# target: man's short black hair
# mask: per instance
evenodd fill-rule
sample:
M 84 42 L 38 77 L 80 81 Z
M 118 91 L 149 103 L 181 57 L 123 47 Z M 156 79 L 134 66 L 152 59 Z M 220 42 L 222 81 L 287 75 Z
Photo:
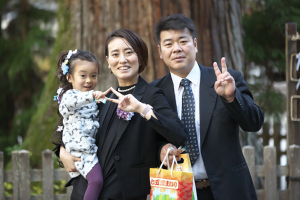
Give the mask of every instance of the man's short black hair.
M 162 31 L 175 30 L 182 30 L 186 28 L 188 29 L 193 39 L 196 37 L 196 30 L 194 22 L 189 18 L 182 14 L 174 14 L 167 17 L 161 18 L 158 23 L 155 27 L 155 38 L 158 44 L 160 44 L 160 34 Z

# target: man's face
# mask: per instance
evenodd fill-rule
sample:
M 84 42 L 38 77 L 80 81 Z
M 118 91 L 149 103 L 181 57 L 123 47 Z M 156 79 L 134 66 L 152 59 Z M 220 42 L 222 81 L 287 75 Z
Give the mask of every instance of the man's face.
M 174 30 L 162 31 L 160 34 L 160 45 L 158 45 L 158 49 L 160 54 L 160 58 L 164 60 L 165 63 L 168 67 L 172 73 L 183 78 L 187 76 L 193 67 L 195 63 L 196 53 L 198 52 L 197 47 L 197 42 L 196 38 L 193 40 L 189 30 L 186 28 L 182 30 Z

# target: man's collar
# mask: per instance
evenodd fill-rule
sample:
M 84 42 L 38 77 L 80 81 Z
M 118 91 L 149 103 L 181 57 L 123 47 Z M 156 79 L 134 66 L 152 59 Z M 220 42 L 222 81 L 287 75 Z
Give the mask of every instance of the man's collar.
M 198 85 L 200 80 L 200 72 L 201 74 L 200 68 L 197 62 L 195 60 L 195 63 L 192 69 L 189 74 L 188 74 L 186 78 L 192 82 L 193 84 Z M 176 75 L 171 72 L 170 71 L 171 77 L 174 85 L 174 89 L 175 88 L 178 90 L 180 86 L 180 81 L 181 83 L 182 78 Z

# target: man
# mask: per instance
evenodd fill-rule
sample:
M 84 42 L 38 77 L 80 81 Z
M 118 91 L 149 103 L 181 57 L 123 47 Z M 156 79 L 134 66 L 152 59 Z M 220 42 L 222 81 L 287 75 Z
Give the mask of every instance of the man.
M 158 45 L 158 50 L 161 58 L 169 68 L 170 73 L 164 77 L 151 83 L 151 84 L 164 90 L 167 100 L 172 108 L 177 112 L 179 117 L 189 130 L 189 135 L 186 144 L 186 148 L 190 155 L 194 176 L 196 183 L 198 199 L 203 200 L 221 199 L 222 200 L 231 200 L 235 199 L 240 200 L 257 199 L 256 194 L 248 168 L 242 153 L 239 141 L 239 126 L 245 131 L 255 132 L 260 129 L 264 121 L 264 112 L 253 102 L 253 97 L 246 84 L 240 72 L 226 68 L 225 58 L 221 58 L 222 73 L 218 67 L 217 63 L 213 63 L 213 68 L 209 67 L 204 67 L 196 62 L 197 42 L 195 30 L 195 26 L 192 20 L 181 14 L 175 14 L 161 19 L 155 27 L 155 34 Z M 172 144 L 167 144 L 162 148 L 161 157 L 164 157 L 168 148 Z

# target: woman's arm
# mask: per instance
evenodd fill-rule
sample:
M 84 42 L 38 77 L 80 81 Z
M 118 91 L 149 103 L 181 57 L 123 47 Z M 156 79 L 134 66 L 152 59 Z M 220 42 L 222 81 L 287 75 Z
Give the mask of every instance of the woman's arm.
M 109 89 L 120 99 L 115 99 L 107 98 L 108 100 L 118 104 L 118 107 L 122 110 L 128 112 L 135 112 L 141 114 L 148 120 L 152 117 L 155 117 L 153 118 L 157 119 L 152 109 L 152 106 L 141 102 L 136 99 L 132 94 L 124 95 L 123 95 L 112 88 Z
M 178 147 L 185 144 L 186 139 L 188 134 L 187 130 L 178 117 L 177 113 L 173 111 L 173 110 L 169 105 L 163 91 L 160 89 L 156 89 L 151 96 L 151 100 L 149 104 L 153 107 L 153 111 L 156 117 L 157 117 L 157 121 L 156 119 L 152 117 L 147 121 L 150 126 L 151 126 L 170 143 Z
M 129 112 L 136 112 L 140 114 L 143 113 L 149 124 L 152 127 L 169 142 L 177 146 L 183 145 L 186 140 L 187 135 L 187 131 L 175 112 L 171 109 L 166 99 L 162 90 L 160 89 L 151 87 L 147 91 L 147 95 L 144 96 L 145 102 L 149 102 L 148 104 L 138 101 L 134 96 L 130 94 L 125 96 L 115 90 L 112 87 L 111 90 L 114 94 L 118 96 L 119 99 L 112 99 L 108 98 L 108 100 L 118 104 L 118 107 L 123 110 Z

